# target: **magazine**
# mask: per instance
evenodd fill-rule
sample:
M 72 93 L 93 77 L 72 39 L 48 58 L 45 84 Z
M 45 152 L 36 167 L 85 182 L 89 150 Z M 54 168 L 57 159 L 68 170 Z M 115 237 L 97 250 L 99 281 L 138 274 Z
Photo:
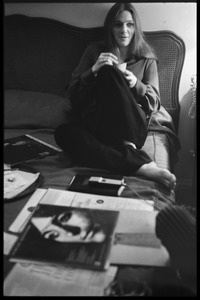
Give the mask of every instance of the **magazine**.
M 11 261 L 23 261 L 47 263 L 74 266 L 82 268 L 101 270 L 106 270 L 109 265 L 109 255 L 113 238 L 113 234 L 119 212 L 110 210 L 100 210 L 56 205 L 42 204 L 38 204 L 24 230 L 11 251 Z
M 38 188 L 32 195 L 28 201 L 19 214 L 10 226 L 9 231 L 14 233 L 18 233 L 22 232 L 28 221 L 31 216 L 33 210 L 37 205 L 38 203 L 56 205 L 78 207 L 82 207 L 92 209 L 111 210 L 115 210 L 119 211 L 124 210 L 141 210 L 154 211 L 154 203 L 152 200 L 148 200 L 129 198 L 97 195 L 75 192 L 63 190 L 49 188 L 48 190 L 44 189 Z
M 40 158 L 50 155 L 54 155 L 62 151 L 62 150 L 47 143 L 28 134 L 24 134 L 26 135 L 23 135 L 8 139 L 4 140 L 4 164 L 10 165 L 14 165 L 27 161 L 31 159 Z
M 110 264 L 125 265 L 151 266 L 161 267 L 168 266 L 170 261 L 169 254 L 167 250 L 162 244 L 160 240 L 156 235 L 155 230 L 156 221 L 156 217 L 159 212 L 157 211 L 127 210 L 121 210 L 119 216 L 117 224 L 115 229 L 115 233 L 112 247 L 110 255 Z

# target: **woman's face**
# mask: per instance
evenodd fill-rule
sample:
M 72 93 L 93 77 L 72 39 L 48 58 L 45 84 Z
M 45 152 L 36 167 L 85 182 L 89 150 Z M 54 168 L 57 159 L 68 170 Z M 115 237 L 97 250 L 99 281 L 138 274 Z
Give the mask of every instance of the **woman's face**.
M 91 230 L 89 233 L 88 230 L 90 223 L 90 219 L 85 216 L 85 215 L 75 211 L 69 211 L 59 215 L 55 218 L 51 217 L 33 218 L 32 222 L 41 233 L 45 239 L 50 239 L 59 242 L 99 242 L 104 241 L 105 235 L 102 231 L 96 234 Z
M 121 12 L 120 12 L 116 18 L 114 22 L 113 31 L 114 38 L 116 43 L 119 48 L 123 47 L 127 47 L 130 43 L 131 42 L 134 35 L 135 30 L 134 21 L 130 12 L 125 10 Z
M 56 223 L 55 221 L 50 223 L 49 224 L 45 229 L 45 231 L 43 231 L 43 236 L 48 239 L 50 238 L 60 242 L 75 241 L 81 241 L 85 238 L 89 224 L 89 220 L 83 215 L 79 213 L 75 212 L 67 212 L 60 214 L 56 219 Z

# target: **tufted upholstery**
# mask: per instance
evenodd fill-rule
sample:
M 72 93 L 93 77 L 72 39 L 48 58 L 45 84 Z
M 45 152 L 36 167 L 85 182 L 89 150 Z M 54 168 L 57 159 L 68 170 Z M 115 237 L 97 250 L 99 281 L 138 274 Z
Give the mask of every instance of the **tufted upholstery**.
M 146 37 L 149 42 L 155 50 L 159 60 L 158 66 L 159 80 L 161 100 L 162 104 L 168 112 L 172 115 L 176 130 L 178 127 L 180 110 L 179 99 L 178 95 L 180 78 L 185 55 L 185 47 L 184 43 L 181 38 L 174 33 L 170 31 L 158 31 L 156 32 L 146 32 Z

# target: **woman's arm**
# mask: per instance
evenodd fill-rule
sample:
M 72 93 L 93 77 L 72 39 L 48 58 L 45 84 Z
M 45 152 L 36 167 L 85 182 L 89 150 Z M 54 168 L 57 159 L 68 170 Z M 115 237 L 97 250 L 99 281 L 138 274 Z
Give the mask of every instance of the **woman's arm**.
M 81 80 L 84 84 L 91 83 L 94 78 L 98 73 L 98 72 L 102 66 L 107 65 L 117 65 L 118 63 L 118 58 L 112 53 L 103 51 L 103 47 L 98 47 L 97 45 L 93 44 L 87 48 L 79 64 L 71 76 L 75 77 L 78 75 L 80 75 Z
M 96 45 L 92 44 L 93 45 L 88 46 L 84 52 L 78 65 L 72 74 L 72 80 L 79 77 L 83 85 L 87 85 L 93 82 L 95 78 L 94 74 L 92 71 L 92 67 L 95 63 L 98 57 L 100 51 Z
M 91 102 L 93 98 L 92 95 L 96 80 L 96 76 L 100 68 L 105 65 L 110 65 L 117 64 L 117 57 L 111 53 L 104 52 L 103 45 L 102 43 L 94 43 L 88 46 L 83 55 L 78 65 L 72 74 L 72 80 L 68 83 L 66 88 L 67 92 L 66 95 L 71 101 L 72 107 L 79 111 L 83 111 L 87 106 L 92 104 Z
M 145 68 L 144 69 L 144 73 L 142 77 L 142 80 L 137 79 L 135 86 L 131 89 L 138 102 L 142 107 L 145 111 L 148 116 L 150 116 L 152 112 L 157 112 L 155 111 L 159 110 L 161 104 L 160 101 L 159 84 L 158 77 L 157 64 L 155 60 L 147 60 L 147 63 Z
M 89 45 L 84 52 L 82 57 L 78 65 L 72 74 L 72 78 L 67 84 L 65 89 L 66 91 L 66 97 L 70 100 L 73 110 L 77 112 L 82 114 L 82 112 L 89 104 L 90 97 L 89 96 L 93 88 L 95 81 L 95 76 L 92 71 L 92 67 L 98 57 L 98 47 L 95 45 Z

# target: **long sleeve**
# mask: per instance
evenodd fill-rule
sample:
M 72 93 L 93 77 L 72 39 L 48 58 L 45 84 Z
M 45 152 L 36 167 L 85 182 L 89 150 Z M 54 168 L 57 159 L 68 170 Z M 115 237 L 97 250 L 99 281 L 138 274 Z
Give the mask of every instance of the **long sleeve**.
M 97 60 L 101 52 L 105 51 L 103 43 L 94 43 L 87 47 L 78 65 L 72 74 L 72 79 L 67 85 L 67 97 L 71 100 L 72 106 L 80 111 L 89 105 L 91 105 L 94 103 L 90 103 L 92 93 L 95 86 L 96 78 L 92 71 L 92 67 Z M 147 116 L 150 116 L 152 112 L 157 111 L 160 107 L 160 103 L 159 88 L 157 66 L 155 59 L 147 59 L 145 58 L 138 61 L 132 60 L 129 61 L 127 67 L 137 78 L 137 82 L 134 88 L 130 89 L 137 100 L 138 104 L 141 105 Z
M 142 107 L 145 110 L 146 114 L 150 116 L 152 112 L 156 112 L 160 107 L 161 103 L 160 102 L 159 85 L 157 67 L 156 61 L 151 59 L 143 59 L 145 60 L 141 60 L 137 63 L 136 63 L 132 66 L 130 66 L 130 69 L 137 78 L 137 82 L 135 86 L 131 89 L 138 102 Z
M 95 63 L 98 57 L 101 52 L 101 44 L 95 43 L 87 47 L 77 67 L 73 72 L 71 81 L 67 83 L 66 88 L 66 96 L 70 99 L 73 109 L 82 113 L 87 107 L 93 105 L 93 103 L 90 103 L 92 100 L 91 94 L 93 93 L 93 89 L 95 85 L 96 78 L 92 71 L 92 67 Z
M 101 47 L 99 47 L 99 44 L 95 44 L 95 43 L 87 47 L 78 65 L 72 74 L 72 80 L 78 77 L 79 77 L 82 85 L 85 86 L 89 85 L 94 82 L 95 77 L 92 71 L 92 67 L 96 62 L 101 52 Z

